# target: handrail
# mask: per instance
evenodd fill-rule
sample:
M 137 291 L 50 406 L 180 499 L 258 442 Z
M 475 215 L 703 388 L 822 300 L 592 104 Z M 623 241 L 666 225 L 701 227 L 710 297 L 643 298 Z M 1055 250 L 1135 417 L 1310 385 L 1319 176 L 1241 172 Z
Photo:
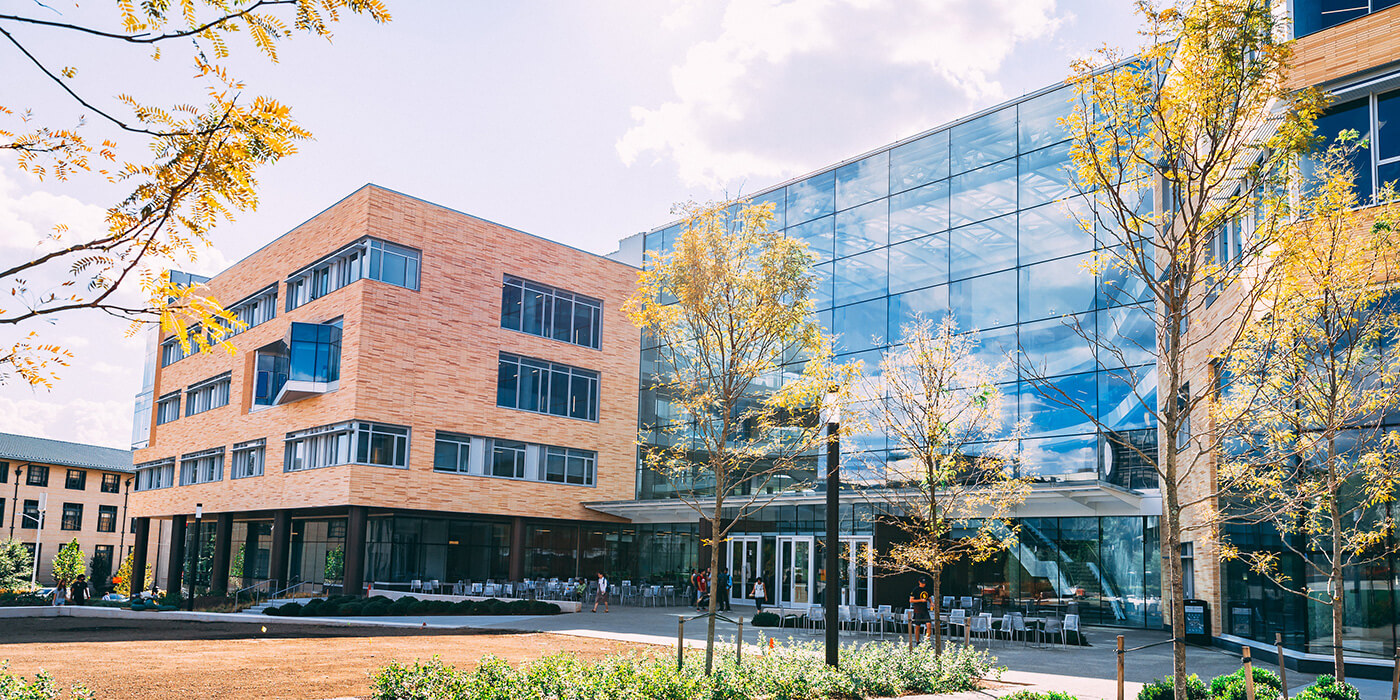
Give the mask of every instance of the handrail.
M 305 581 L 301 581 L 269 594 L 269 599 L 275 599 L 282 596 L 282 595 L 313 582 Z
M 266 593 L 271 582 L 270 578 L 257 581 L 250 585 L 237 590 L 232 595 L 236 605 L 242 594 L 251 591 L 250 599 L 254 605 L 262 601 L 261 594 Z

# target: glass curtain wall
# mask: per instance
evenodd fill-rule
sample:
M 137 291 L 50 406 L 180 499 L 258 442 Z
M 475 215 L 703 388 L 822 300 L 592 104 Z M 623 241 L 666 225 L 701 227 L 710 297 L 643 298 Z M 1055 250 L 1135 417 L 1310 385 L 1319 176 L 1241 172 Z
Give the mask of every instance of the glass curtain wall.
M 235 591 L 260 581 L 266 581 L 270 576 L 270 558 L 272 539 L 272 523 L 267 521 L 257 521 L 251 522 L 235 521 L 232 530 L 228 590 Z
M 370 518 L 367 536 L 367 580 L 404 583 L 414 580 L 437 580 L 445 582 L 508 580 L 510 567 L 511 524 L 506 522 L 390 516 Z

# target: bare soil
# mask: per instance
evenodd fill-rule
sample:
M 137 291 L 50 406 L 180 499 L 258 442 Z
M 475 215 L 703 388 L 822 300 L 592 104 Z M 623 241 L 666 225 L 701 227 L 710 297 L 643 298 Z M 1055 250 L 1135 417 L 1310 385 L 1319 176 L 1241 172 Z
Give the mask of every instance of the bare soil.
M 236 623 L 128 620 L 59 617 L 0 619 L 0 658 L 8 661 L 11 672 L 29 676 L 45 669 L 63 687 L 80 682 L 102 699 L 235 699 L 294 698 L 300 700 L 369 696 L 371 673 L 391 661 L 410 662 L 435 656 L 450 664 L 470 668 L 489 653 L 517 663 L 561 651 L 592 658 L 655 647 L 553 634 L 373 627 L 335 627 L 283 624 Z

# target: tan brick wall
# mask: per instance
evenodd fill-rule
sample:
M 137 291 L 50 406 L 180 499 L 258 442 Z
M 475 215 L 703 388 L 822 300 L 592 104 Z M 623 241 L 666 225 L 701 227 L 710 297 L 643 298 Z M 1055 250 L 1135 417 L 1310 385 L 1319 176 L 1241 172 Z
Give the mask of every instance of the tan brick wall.
M 634 494 L 639 335 L 619 310 L 635 285 L 636 269 L 394 192 L 367 186 L 213 279 L 209 285 L 221 299 L 236 301 L 367 234 L 423 251 L 420 292 L 364 279 L 284 314 L 285 287 L 280 285 L 277 318 L 234 337 L 235 357 L 219 351 L 182 360 L 158 372 L 156 396 L 232 370 L 231 405 L 153 428 L 150 446 L 135 455 L 138 463 L 262 437 L 267 439 L 265 474 L 260 477 L 232 480 L 218 482 L 134 494 L 133 513 L 158 517 L 191 512 L 201 502 L 207 513 L 349 505 L 503 515 L 610 520 L 579 506 L 580 501 L 627 499 Z M 598 453 L 596 488 L 433 473 L 434 429 L 593 450 Z M 291 321 L 323 322 L 341 315 L 344 320 L 340 389 L 325 395 L 250 413 L 254 349 L 285 336 Z M 495 404 L 497 356 L 503 350 L 598 371 L 601 377 L 598 423 L 498 408 Z M 284 474 L 282 440 L 287 432 L 354 418 L 411 426 L 409 470 L 351 465 Z M 506 272 L 604 300 L 602 351 L 500 329 L 501 280 Z
M 3 522 L 4 536 L 27 544 L 40 543 L 38 579 L 41 585 L 52 585 L 51 563 L 60 546 L 74 539 L 78 539 L 88 564 L 98 545 L 111 545 L 114 555 L 113 574 L 123 555 L 123 536 L 126 547 L 135 542 L 129 530 L 129 517 L 123 506 L 126 483 L 131 474 L 118 473 L 121 492 L 113 494 L 101 492 L 102 475 L 107 472 L 96 469 L 77 469 L 86 473 L 85 489 L 79 490 L 66 488 L 66 476 L 70 467 L 49 464 L 49 479 L 47 487 L 27 486 L 27 463 L 10 460 L 6 483 L 0 483 L 0 495 L 6 503 Z M 46 514 L 40 530 L 21 528 L 24 500 L 39 500 L 41 494 L 47 494 Z M 66 503 L 82 504 L 81 530 L 62 530 L 63 508 Z M 111 532 L 98 532 L 99 507 L 104 505 L 116 507 L 115 531 Z M 15 467 L 25 468 L 16 481 Z

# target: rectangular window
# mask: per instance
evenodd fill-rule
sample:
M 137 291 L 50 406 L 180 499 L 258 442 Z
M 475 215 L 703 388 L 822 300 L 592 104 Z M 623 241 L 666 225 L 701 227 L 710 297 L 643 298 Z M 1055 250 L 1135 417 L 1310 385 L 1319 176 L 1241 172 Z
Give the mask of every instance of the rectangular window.
M 188 485 L 221 481 L 223 477 L 224 455 L 224 448 L 221 447 L 183 455 L 180 461 L 181 472 L 180 479 L 180 485 Z
M 171 422 L 180 417 L 180 410 L 181 392 L 177 390 L 158 399 L 156 406 L 156 424 L 159 425 Z
M 596 458 L 596 452 L 558 447 L 547 447 L 546 452 L 546 460 L 544 480 L 551 482 L 590 486 L 594 485 Z
M 7 483 L 8 479 L 10 463 L 7 461 L 0 461 L 0 483 Z
M 230 396 L 231 374 L 227 372 L 218 376 L 198 383 L 189 387 L 186 391 L 186 402 L 185 413 L 186 417 L 228 405 Z
M 101 492 L 106 493 L 111 493 L 115 494 L 120 492 L 120 475 L 116 474 L 103 474 L 101 485 Z
M 25 499 L 23 506 L 23 510 L 21 520 L 21 529 L 38 529 L 40 522 L 40 518 L 39 501 L 34 499 Z
M 113 564 L 114 548 L 112 545 L 96 545 L 94 548 L 94 560 L 105 561 L 108 568 L 110 571 Z
M 187 355 L 178 338 L 172 337 L 161 342 L 160 348 L 161 366 L 163 367 L 168 366 L 184 358 Z
M 407 427 L 359 421 L 350 421 L 286 434 L 284 471 L 299 471 L 343 464 L 356 463 L 376 466 L 407 467 L 410 431 Z
M 100 505 L 97 526 L 97 532 L 116 532 L 117 507 L 112 505 Z
M 278 285 L 274 283 L 266 288 L 226 308 L 238 321 L 239 325 L 223 322 L 231 335 L 237 334 L 271 320 L 275 317 L 276 311 L 277 289 Z
M 85 490 L 86 480 L 86 471 L 79 469 L 68 469 L 66 475 L 65 488 L 71 490 Z
M 136 472 L 137 476 L 136 491 L 144 491 L 172 487 L 174 483 L 176 459 L 172 457 L 136 465 Z
M 503 284 L 501 326 L 505 328 L 595 349 L 600 348 L 602 316 L 602 304 L 600 300 L 511 276 L 506 274 Z
M 289 276 L 287 282 L 286 310 L 289 311 L 363 278 L 376 280 L 414 290 L 418 290 L 421 253 L 414 249 L 366 237 Z
M 263 475 L 264 470 L 265 448 L 265 439 L 261 438 L 236 444 L 230 449 L 230 475 L 232 479 L 236 479 Z
M 30 486 L 47 487 L 49 480 L 49 467 L 44 465 L 34 465 L 32 464 L 28 466 L 27 473 L 26 485 Z
M 64 503 L 62 512 L 61 529 L 67 531 L 78 531 L 82 529 L 83 505 L 78 503 Z
M 597 421 L 599 374 L 594 371 L 504 353 L 499 355 L 498 384 L 498 406 L 592 421 Z
M 469 469 L 471 438 L 467 436 L 437 431 L 434 454 L 434 470 L 439 471 L 466 474 Z
M 492 476 L 521 479 L 525 477 L 525 466 L 526 444 L 521 442 L 502 440 L 492 440 L 492 458 L 490 472 Z

